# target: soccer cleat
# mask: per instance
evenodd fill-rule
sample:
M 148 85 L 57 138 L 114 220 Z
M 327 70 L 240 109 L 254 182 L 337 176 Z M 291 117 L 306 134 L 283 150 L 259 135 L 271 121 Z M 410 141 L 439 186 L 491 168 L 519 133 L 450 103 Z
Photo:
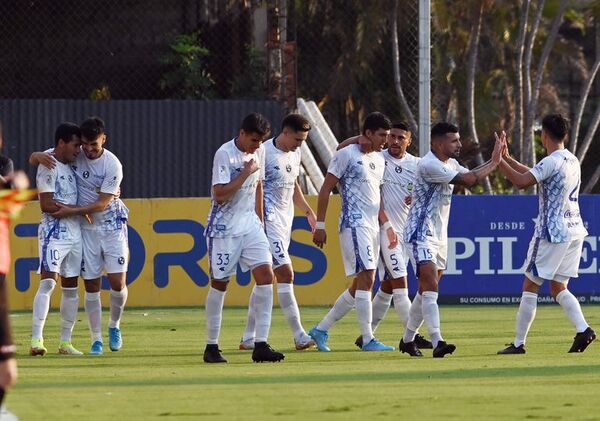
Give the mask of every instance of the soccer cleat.
M 433 349 L 433 345 L 431 341 L 426 340 L 423 336 L 417 333 L 414 339 L 414 341 L 416 345 L 419 349 Z
M 256 342 L 252 355 L 252 360 L 255 362 L 279 362 L 285 358 L 284 354 L 274 350 L 267 342 Z
M 295 347 L 296 350 L 305 350 L 316 346 L 316 342 L 307 334 L 305 332 L 300 340 L 294 339 Z
M 359 335 L 355 341 L 354 344 L 360 349 L 362 349 L 363 344 L 362 335 Z
M 526 352 L 526 348 L 525 350 L 524 344 L 518 345 L 520 346 L 515 346 L 514 343 L 510 343 L 507 347 L 497 352 L 497 354 L 501 355 L 518 354 L 525 354 Z
M 572 346 L 568 352 L 570 353 L 577 352 L 579 353 L 584 351 L 587 347 L 589 345 L 596 339 L 596 335 L 594 331 L 589 326 L 585 331 L 577 333 L 574 339 Z
M 412 357 L 422 357 L 423 355 L 421 351 L 419 349 L 416 343 L 416 341 L 408 342 L 404 343 L 403 338 L 400 341 L 399 346 L 399 350 L 403 353 L 407 353 Z
M 61 341 L 59 345 L 58 352 L 59 354 L 66 355 L 78 356 L 83 355 L 83 353 L 75 348 L 74 347 L 70 341 Z
M 445 342 L 447 341 L 439 341 L 436 347 L 434 348 L 433 353 L 433 357 L 436 358 L 442 358 L 447 354 L 451 354 L 455 351 L 456 347 L 454 344 L 449 344 Z
M 122 343 L 121 332 L 119 328 L 110 328 L 110 326 L 108 330 L 109 338 L 109 347 L 111 351 L 118 351 L 122 348 Z
M 308 333 L 314 341 L 316 345 L 318 350 L 322 352 L 329 352 L 332 350 L 327 346 L 328 336 L 328 332 L 319 329 L 315 326 Z
M 94 341 L 92 345 L 89 354 L 95 356 L 103 355 L 103 343 L 100 341 Z
M 43 339 L 31 339 L 30 354 L 32 356 L 44 356 L 47 352 L 47 348 L 45 348 L 43 343 Z
M 205 363 L 227 363 L 228 361 L 223 356 L 220 349 L 219 350 L 218 344 L 207 344 L 204 353 L 203 359 Z
M 374 337 L 371 341 L 362 347 L 362 351 L 376 351 L 374 352 L 383 351 L 392 351 L 395 349 L 393 346 L 389 346 L 382 343 L 375 338 Z
M 254 348 L 254 340 L 253 338 L 245 340 L 242 338 L 239 345 L 239 350 L 253 350 Z

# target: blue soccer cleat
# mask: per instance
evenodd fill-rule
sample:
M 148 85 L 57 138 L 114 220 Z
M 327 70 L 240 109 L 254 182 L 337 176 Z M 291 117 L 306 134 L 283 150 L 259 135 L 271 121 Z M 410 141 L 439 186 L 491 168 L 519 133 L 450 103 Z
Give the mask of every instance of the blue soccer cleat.
M 371 341 L 362 347 L 362 351 L 393 351 L 395 348 L 391 346 L 388 346 L 378 341 L 377 339 L 373 338 Z
M 122 342 L 121 333 L 119 328 L 110 328 L 109 326 L 109 346 L 111 351 L 118 351 L 120 350 L 122 346 Z
M 329 352 L 332 350 L 327 346 L 328 336 L 328 332 L 319 329 L 315 326 L 309 331 L 309 335 L 314 341 L 316 345 L 318 350 L 322 352 Z
M 103 355 L 103 343 L 100 341 L 94 341 L 92 345 L 89 354 L 92 355 L 96 356 Z

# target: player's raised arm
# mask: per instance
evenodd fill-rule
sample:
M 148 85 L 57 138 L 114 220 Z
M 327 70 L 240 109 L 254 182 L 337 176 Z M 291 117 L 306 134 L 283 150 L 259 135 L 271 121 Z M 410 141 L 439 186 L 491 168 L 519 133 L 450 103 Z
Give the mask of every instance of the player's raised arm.
M 481 182 L 483 180 L 496 169 L 502 160 L 502 154 L 506 144 L 497 138 L 492 154 L 492 158 L 482 165 L 468 172 L 457 174 L 451 182 L 457 184 L 469 187 Z
M 30 156 L 28 161 L 30 165 L 35 166 L 42 165 L 48 169 L 52 169 L 56 166 L 56 162 L 53 156 L 53 154 L 45 152 L 41 152 L 37 151 L 38 152 L 33 152 Z
M 313 233 L 315 232 L 317 219 L 315 213 L 311 207 L 306 200 L 303 193 L 297 180 L 296 180 L 294 188 L 293 199 L 294 205 L 298 207 L 306 216 L 309 224 Z
M 520 189 L 525 189 L 537 183 L 537 181 L 530 171 L 530 168 L 522 164 L 510 156 L 507 151 L 507 139 L 506 134 L 503 130 L 499 136 L 495 132 L 496 142 L 501 142 L 504 146 L 504 151 L 499 167 L 504 176 L 516 187 Z
M 336 185 L 340 180 L 331 173 L 327 173 L 325 179 L 318 196 L 318 204 L 316 228 L 313 237 L 313 241 L 318 247 L 322 248 L 326 241 L 325 221 L 330 195 Z

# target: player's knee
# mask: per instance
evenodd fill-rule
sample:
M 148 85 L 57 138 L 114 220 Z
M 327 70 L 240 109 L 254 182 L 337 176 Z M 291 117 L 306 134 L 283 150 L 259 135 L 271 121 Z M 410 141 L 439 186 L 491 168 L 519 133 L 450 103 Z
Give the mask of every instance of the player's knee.
M 556 299 L 557 295 L 559 294 L 566 289 L 566 285 L 562 283 L 554 281 L 550 281 L 550 292 L 552 297 Z
M 386 280 L 380 283 L 380 290 L 388 294 L 392 294 L 393 292 L 393 288 L 392 283 L 390 280 Z

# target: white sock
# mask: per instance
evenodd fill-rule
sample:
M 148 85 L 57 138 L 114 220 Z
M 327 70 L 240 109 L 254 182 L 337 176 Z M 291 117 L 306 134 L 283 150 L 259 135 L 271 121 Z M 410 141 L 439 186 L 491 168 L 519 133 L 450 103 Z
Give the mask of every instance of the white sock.
M 392 294 L 388 294 L 379 289 L 372 301 L 372 333 L 376 330 L 379 324 L 385 316 L 390 306 L 392 298 Z
M 443 340 L 441 334 L 440 325 L 439 308 L 437 303 L 438 293 L 433 291 L 425 291 L 422 295 L 422 313 L 424 320 L 427 325 L 428 329 L 434 348 L 437 347 L 438 342 Z
M 42 280 L 41 280 L 33 302 L 32 333 L 32 339 L 43 339 L 43 330 L 49 310 L 50 302 L 50 298 L 57 283 L 51 278 L 47 278 Z
M 293 333 L 295 340 L 300 340 L 307 334 L 302 326 L 301 321 L 298 304 L 294 294 L 293 284 L 289 283 L 277 283 L 277 290 L 279 303 L 282 310 Z
M 417 333 L 423 322 L 422 303 L 422 295 L 417 292 L 413 300 L 409 310 L 409 316 L 405 330 L 403 338 L 403 342 L 407 343 L 413 341 Z
M 514 344 L 516 347 L 525 344 L 527 335 L 531 325 L 535 317 L 537 306 L 537 301 L 538 295 L 530 292 L 523 292 L 522 295 L 516 321 L 516 331 Z
M 563 309 L 565 313 L 574 326 L 578 333 L 585 331 L 589 326 L 586 321 L 581 309 L 579 302 L 577 299 L 569 290 L 565 289 L 556 296 L 556 300 L 560 305 Z
M 341 319 L 353 308 L 355 304 L 355 300 L 347 289 L 339 296 L 334 305 L 322 320 L 317 324 L 317 329 L 324 331 L 328 331 L 337 321 Z
M 409 314 L 411 306 L 411 302 L 408 296 L 408 288 L 394 288 L 393 291 L 394 308 L 398 317 L 402 324 L 404 329 L 406 329 L 409 317 Z
M 122 290 L 116 291 L 111 289 L 110 294 L 110 309 L 109 328 L 120 328 L 120 323 L 128 295 L 128 290 L 126 286 Z
M 267 285 L 256 285 L 255 296 L 255 315 L 256 321 L 254 342 L 267 342 L 269 332 L 271 323 L 271 319 L 273 302 L 273 287 L 272 283 Z
M 72 332 L 77 316 L 79 302 L 78 289 L 77 287 L 71 288 L 62 287 L 62 293 L 60 307 L 61 319 L 62 317 L 61 326 L 61 341 L 71 341 Z
M 205 303 L 206 320 L 207 328 L 207 344 L 218 344 L 219 337 L 222 319 L 222 311 L 226 291 L 221 291 L 214 288 L 210 287 Z
M 85 303 L 84 305 L 86 313 L 88 317 L 88 323 L 91 335 L 91 339 L 92 343 L 96 341 L 102 342 L 102 335 L 101 331 L 102 325 L 101 318 L 102 320 L 102 314 L 101 299 L 100 292 L 85 292 Z
M 355 295 L 356 310 L 360 329 L 364 345 L 368 344 L 374 337 L 372 327 L 372 315 L 371 292 L 363 290 L 356 290 Z
M 247 319 L 246 327 L 242 337 L 242 342 L 250 341 L 254 343 L 255 330 L 255 326 L 256 322 L 255 317 L 256 285 L 254 285 L 250 296 L 248 308 Z

